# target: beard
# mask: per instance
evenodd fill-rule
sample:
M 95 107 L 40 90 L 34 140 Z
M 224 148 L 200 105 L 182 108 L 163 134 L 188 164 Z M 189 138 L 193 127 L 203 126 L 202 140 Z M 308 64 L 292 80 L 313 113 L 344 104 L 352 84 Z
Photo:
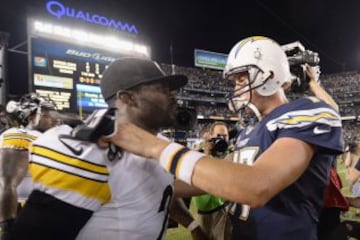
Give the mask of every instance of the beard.
M 177 105 L 175 101 L 175 100 L 167 102 L 166 106 L 154 102 L 149 100 L 145 99 L 142 109 L 144 110 L 140 113 L 139 119 L 139 123 L 149 129 L 153 130 L 157 130 L 161 128 L 173 127 L 175 125 L 176 111 Z

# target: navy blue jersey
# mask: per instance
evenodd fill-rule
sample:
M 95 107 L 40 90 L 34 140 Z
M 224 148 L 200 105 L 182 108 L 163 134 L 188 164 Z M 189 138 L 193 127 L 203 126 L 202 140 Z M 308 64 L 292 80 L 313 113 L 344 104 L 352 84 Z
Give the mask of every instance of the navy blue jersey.
M 323 200 L 323 194 L 329 180 L 329 170 L 334 156 L 343 152 L 343 142 L 340 116 L 330 106 L 316 98 L 312 97 L 295 100 L 279 107 L 266 116 L 250 133 L 237 141 L 237 149 L 234 154 L 234 162 L 251 165 L 276 139 L 283 137 L 296 138 L 315 146 L 317 150 L 304 173 L 292 184 L 275 196 L 263 207 L 251 210 L 248 205 L 233 204 L 229 210 L 232 215 L 234 227 L 233 240 L 244 240 L 248 239 L 255 240 L 274 239 L 278 240 L 301 239 L 316 239 L 316 226 Z M 284 163 L 291 160 L 291 155 Z M 296 148 L 293 153 L 296 154 Z

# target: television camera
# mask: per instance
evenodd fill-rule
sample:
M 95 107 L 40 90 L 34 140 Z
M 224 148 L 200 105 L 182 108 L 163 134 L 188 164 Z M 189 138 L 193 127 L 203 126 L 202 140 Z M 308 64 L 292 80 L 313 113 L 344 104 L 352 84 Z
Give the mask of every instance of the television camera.
M 308 90 L 309 86 L 309 82 L 310 80 L 306 73 L 305 68 L 305 64 L 312 66 L 317 66 L 319 69 L 319 65 L 320 59 L 318 53 L 310 50 L 306 50 L 304 46 L 298 41 L 290 43 L 281 46 L 285 52 L 290 66 L 290 71 L 293 77 L 291 87 L 291 91 L 297 93 L 303 93 Z

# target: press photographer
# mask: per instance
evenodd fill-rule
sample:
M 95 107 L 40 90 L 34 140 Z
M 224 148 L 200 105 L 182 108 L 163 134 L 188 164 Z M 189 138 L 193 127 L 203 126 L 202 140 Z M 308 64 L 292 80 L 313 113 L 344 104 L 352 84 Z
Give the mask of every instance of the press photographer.
M 223 158 L 224 157 L 228 154 L 229 142 L 229 131 L 227 125 L 223 122 L 218 121 L 216 122 L 215 122 L 211 125 L 207 134 L 205 137 L 204 149 L 204 153 L 211 156 Z
M 230 240 L 232 227 L 230 219 L 226 209 L 225 208 L 228 203 L 223 199 L 210 194 L 206 194 L 194 197 L 193 200 L 197 209 L 197 218 L 201 227 L 203 228 L 211 240 L 215 239 L 218 240 Z M 229 151 L 229 132 L 227 124 L 225 122 L 217 121 L 212 123 L 204 133 L 204 140 L 202 149 L 204 153 L 213 157 L 221 158 L 225 158 Z

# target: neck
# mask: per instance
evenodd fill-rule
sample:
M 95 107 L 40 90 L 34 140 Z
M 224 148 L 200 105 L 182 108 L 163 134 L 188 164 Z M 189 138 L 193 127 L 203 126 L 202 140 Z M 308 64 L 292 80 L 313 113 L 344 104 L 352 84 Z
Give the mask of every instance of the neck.
M 264 98 L 263 102 L 265 103 L 263 108 L 261 112 L 262 117 L 263 117 L 269 114 L 278 107 L 289 102 L 284 93 L 280 91 L 279 92 L 271 96 L 265 97 Z
M 117 122 L 124 123 L 130 123 L 134 124 L 139 127 L 155 135 L 157 134 L 158 130 L 159 129 L 155 129 L 151 128 L 135 117 L 132 117 L 125 111 L 118 110 L 117 115 Z
M 155 135 L 157 134 L 159 130 L 158 129 L 154 129 L 147 126 L 145 124 L 137 123 L 136 125 L 146 130 L 154 135 Z

